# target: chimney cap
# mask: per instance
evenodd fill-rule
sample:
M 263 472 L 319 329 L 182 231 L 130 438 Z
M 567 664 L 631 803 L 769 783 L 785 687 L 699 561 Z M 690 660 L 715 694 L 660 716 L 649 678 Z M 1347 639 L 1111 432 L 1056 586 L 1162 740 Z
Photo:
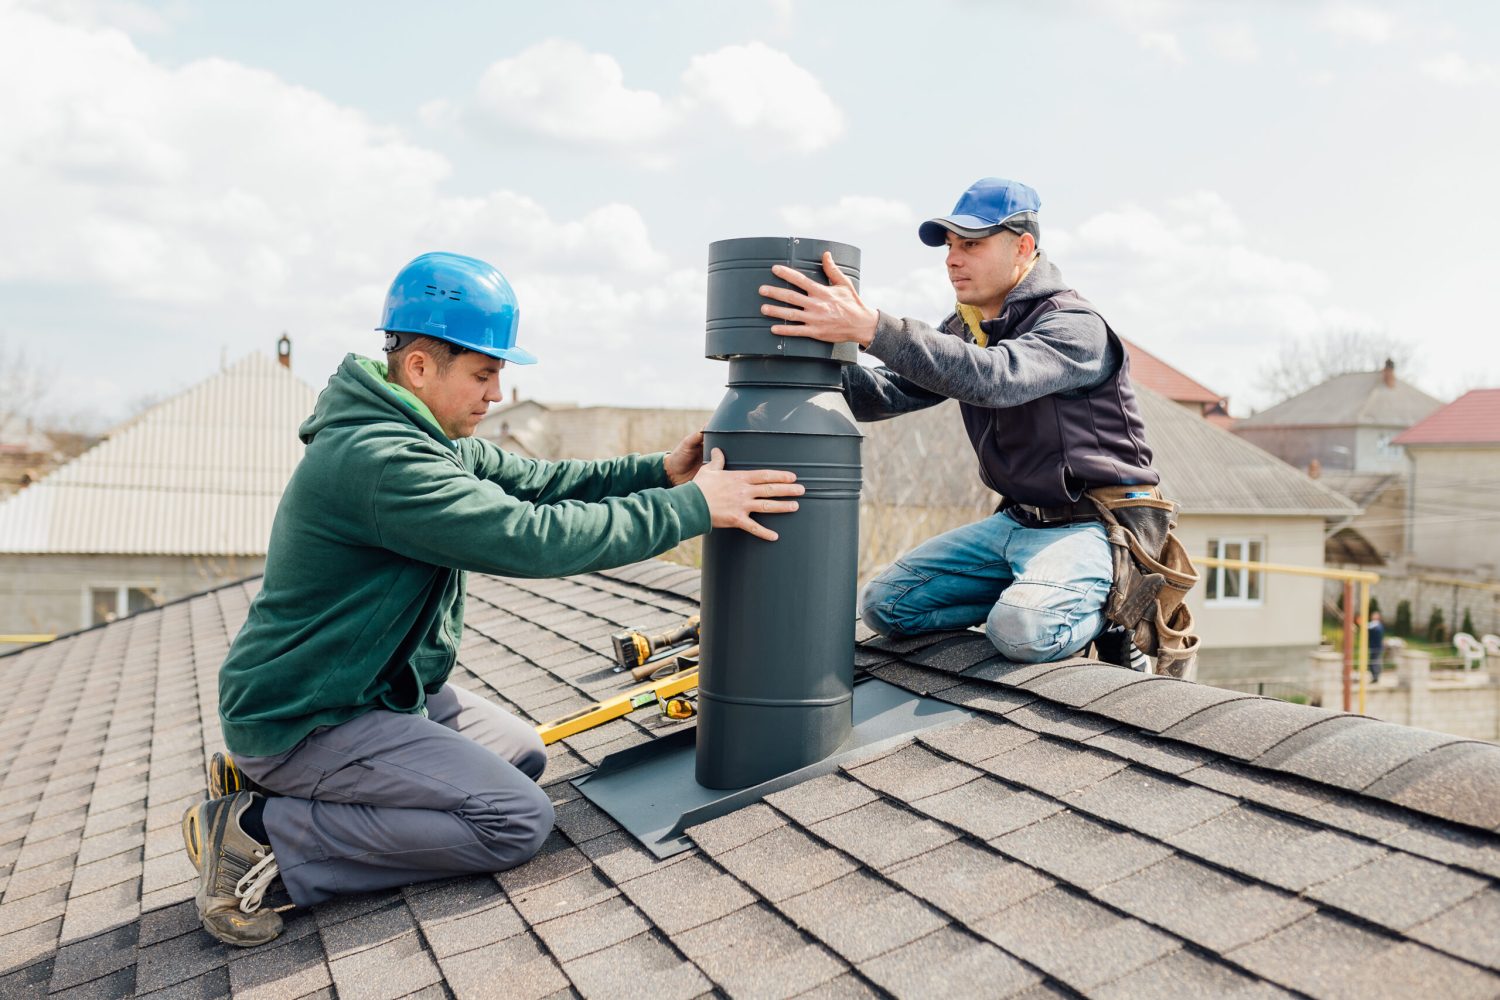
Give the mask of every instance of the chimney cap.
M 290 368 L 291 345 L 291 341 L 287 333 L 284 330 L 277 342 L 277 354 L 279 363 L 284 367 Z

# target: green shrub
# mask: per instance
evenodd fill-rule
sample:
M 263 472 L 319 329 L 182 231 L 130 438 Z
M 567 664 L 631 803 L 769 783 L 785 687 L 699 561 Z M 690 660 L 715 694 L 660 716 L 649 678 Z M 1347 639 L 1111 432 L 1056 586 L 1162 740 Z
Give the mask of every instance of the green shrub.
M 1412 636 L 1412 611 L 1410 601 L 1402 599 L 1398 603 L 1395 622 L 1392 631 L 1396 635 L 1408 637 Z
M 1444 622 L 1444 617 L 1440 608 L 1434 606 L 1428 620 L 1426 631 L 1426 638 L 1432 642 L 1443 642 L 1446 638 L 1446 630 Z
M 1470 609 L 1465 608 L 1463 613 L 1462 626 L 1461 630 L 1471 635 L 1475 635 L 1477 631 L 1475 627 L 1471 616 Z

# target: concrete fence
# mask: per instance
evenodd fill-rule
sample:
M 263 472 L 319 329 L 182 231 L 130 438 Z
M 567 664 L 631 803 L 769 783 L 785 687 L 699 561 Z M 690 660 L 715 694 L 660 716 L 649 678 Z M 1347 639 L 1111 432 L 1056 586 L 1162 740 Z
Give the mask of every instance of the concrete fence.
M 1390 722 L 1488 741 L 1500 740 L 1500 657 L 1490 657 L 1485 668 L 1477 670 L 1432 670 L 1429 653 L 1404 648 L 1395 656 L 1395 676 L 1385 673 L 1380 684 L 1366 684 L 1366 715 Z M 1313 653 L 1314 669 L 1321 682 L 1322 707 L 1338 710 L 1343 704 L 1342 655 L 1337 652 Z

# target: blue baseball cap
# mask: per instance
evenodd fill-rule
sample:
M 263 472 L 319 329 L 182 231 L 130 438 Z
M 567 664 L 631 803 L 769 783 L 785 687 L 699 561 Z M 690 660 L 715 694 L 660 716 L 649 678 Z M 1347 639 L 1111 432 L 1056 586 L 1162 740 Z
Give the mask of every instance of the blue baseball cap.
M 968 238 L 983 238 L 1005 229 L 1021 233 L 1031 233 L 1039 243 L 1040 234 L 1037 214 L 1041 200 L 1034 189 L 1018 181 L 989 177 L 975 182 L 962 195 L 949 216 L 930 219 L 919 227 L 919 237 L 924 244 L 935 247 L 944 245 L 947 231 Z

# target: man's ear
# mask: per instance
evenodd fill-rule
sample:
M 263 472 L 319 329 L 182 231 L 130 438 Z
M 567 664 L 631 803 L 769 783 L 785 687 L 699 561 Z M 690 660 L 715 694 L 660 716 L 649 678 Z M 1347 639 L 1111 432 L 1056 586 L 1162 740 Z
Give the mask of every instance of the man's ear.
M 1031 233 L 1027 232 L 1021 234 L 1017 242 L 1017 246 L 1018 256 L 1023 260 L 1029 260 L 1035 254 L 1036 244 L 1034 236 Z
M 405 353 L 407 354 L 401 359 L 403 380 L 413 388 L 422 387 L 431 369 L 431 359 L 424 351 L 415 348 Z

